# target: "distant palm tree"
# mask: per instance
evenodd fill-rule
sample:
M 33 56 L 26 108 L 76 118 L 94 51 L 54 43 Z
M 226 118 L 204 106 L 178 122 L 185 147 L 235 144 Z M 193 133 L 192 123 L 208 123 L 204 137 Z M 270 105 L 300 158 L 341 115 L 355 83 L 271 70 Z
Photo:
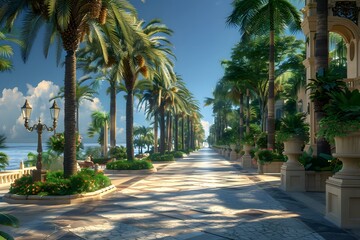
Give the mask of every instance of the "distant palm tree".
M 171 43 L 166 39 L 165 35 L 169 35 L 173 32 L 165 26 L 161 24 L 159 20 L 154 20 L 145 26 L 142 22 L 138 24 L 138 30 L 144 34 L 139 36 L 139 39 L 133 43 L 133 45 L 124 46 L 121 62 L 122 66 L 121 72 L 124 80 L 127 94 L 126 103 L 126 142 L 127 156 L 128 160 L 134 160 L 133 134 L 133 117 L 134 89 L 136 81 L 140 74 L 147 78 L 151 79 L 152 73 L 156 71 L 162 71 L 165 76 L 173 75 L 172 63 L 168 56 L 173 54 L 167 46 Z
M 99 134 L 98 142 L 102 147 L 102 153 L 105 158 L 107 155 L 107 145 L 108 132 L 109 114 L 105 112 L 98 111 L 94 111 L 91 115 L 92 120 L 88 129 L 88 136 L 91 138 L 95 136 L 95 134 Z
M 275 32 L 283 32 L 288 25 L 293 30 L 300 30 L 300 22 L 301 24 L 300 12 L 287 0 L 233 0 L 233 12 L 228 16 L 227 23 L 236 25 L 240 27 L 241 32 L 243 39 L 247 39 L 250 36 L 255 36 L 269 33 L 270 42 L 269 43 L 270 46 L 269 51 L 269 72 L 268 95 L 268 116 L 267 120 L 268 134 L 268 147 L 274 149 L 275 143 L 275 113 L 274 115 L 275 104 Z

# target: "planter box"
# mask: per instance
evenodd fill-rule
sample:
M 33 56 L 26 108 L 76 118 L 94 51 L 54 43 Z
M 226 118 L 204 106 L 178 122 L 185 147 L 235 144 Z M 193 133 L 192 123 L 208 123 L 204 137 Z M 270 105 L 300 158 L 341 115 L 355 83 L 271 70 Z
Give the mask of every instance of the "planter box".
M 271 163 L 267 163 L 262 165 L 263 169 L 263 173 L 280 173 L 281 171 L 281 166 L 282 166 L 284 162 L 269 162 Z
M 326 181 L 329 177 L 333 175 L 334 174 L 330 171 L 319 171 L 321 172 L 313 171 L 305 171 L 305 190 L 309 192 L 325 192 L 326 188 Z

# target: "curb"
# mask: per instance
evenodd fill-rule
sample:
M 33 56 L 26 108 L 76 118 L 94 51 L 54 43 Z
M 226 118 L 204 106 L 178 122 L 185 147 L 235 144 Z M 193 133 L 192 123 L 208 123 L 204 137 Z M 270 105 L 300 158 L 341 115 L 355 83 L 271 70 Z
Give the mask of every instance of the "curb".
M 3 201 L 8 203 L 17 204 L 28 204 L 47 205 L 51 205 L 70 204 L 86 202 L 101 199 L 105 195 L 110 193 L 116 190 L 116 188 L 113 184 L 109 186 L 96 191 L 82 194 L 78 194 L 61 196 L 50 196 L 28 195 L 22 195 L 12 194 L 8 193 L 3 196 Z
M 157 172 L 157 169 L 154 167 L 150 169 L 134 170 L 110 170 L 106 169 L 103 171 L 105 175 L 106 174 L 144 174 Z

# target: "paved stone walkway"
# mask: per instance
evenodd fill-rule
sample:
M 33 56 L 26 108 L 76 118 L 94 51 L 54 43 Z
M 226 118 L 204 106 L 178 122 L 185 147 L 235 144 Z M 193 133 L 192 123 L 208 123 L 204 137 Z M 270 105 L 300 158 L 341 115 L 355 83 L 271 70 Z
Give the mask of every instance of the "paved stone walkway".
M 356 236 L 338 228 L 327 221 L 319 214 L 279 189 L 276 182 L 264 181 L 259 176 L 242 171 L 237 165 L 226 160 L 209 149 L 204 149 L 188 157 L 171 164 L 157 172 L 141 179 L 137 176 L 136 181 L 128 181 L 113 194 L 106 196 L 104 200 L 78 205 L 57 206 L 11 205 L 2 202 L 0 206 L 3 211 L 11 213 L 20 218 L 22 226 L 18 229 L 0 227 L 11 233 L 18 239 L 144 239 L 183 240 L 187 239 L 200 240 L 247 239 L 251 240 L 274 239 L 337 239 L 346 240 L 357 239 Z

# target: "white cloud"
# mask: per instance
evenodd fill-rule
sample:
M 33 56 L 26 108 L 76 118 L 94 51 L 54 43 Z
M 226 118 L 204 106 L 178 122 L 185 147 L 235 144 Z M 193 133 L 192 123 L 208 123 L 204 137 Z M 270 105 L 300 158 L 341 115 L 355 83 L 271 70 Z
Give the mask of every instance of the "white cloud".
M 205 133 L 205 138 L 209 135 L 210 123 L 207 121 L 201 120 L 201 123 L 204 129 Z
M 10 89 L 4 89 L 0 98 L 0 124 L 1 134 L 5 134 L 7 138 L 7 142 L 36 142 L 36 135 L 33 133 L 29 133 L 24 127 L 24 121 L 21 115 L 21 109 L 26 99 L 27 99 L 32 108 L 32 111 L 29 124 L 31 126 L 37 123 L 40 116 L 41 122 L 51 126 L 52 122 L 49 109 L 53 103 L 48 102 L 51 97 L 56 96 L 60 88 L 51 81 L 42 80 L 38 85 L 34 86 L 27 84 L 27 91 L 25 96 L 17 87 Z M 84 101 L 81 105 L 79 110 L 80 122 L 80 132 L 83 137 L 86 138 L 86 134 L 89 123 L 91 119 L 91 115 L 92 111 L 103 109 L 99 98 L 94 98 L 94 102 Z M 56 101 L 61 109 L 58 124 L 56 131 L 60 132 L 64 131 L 63 125 L 64 113 L 64 107 L 62 98 Z M 44 132 L 43 138 L 45 142 L 51 133 Z

